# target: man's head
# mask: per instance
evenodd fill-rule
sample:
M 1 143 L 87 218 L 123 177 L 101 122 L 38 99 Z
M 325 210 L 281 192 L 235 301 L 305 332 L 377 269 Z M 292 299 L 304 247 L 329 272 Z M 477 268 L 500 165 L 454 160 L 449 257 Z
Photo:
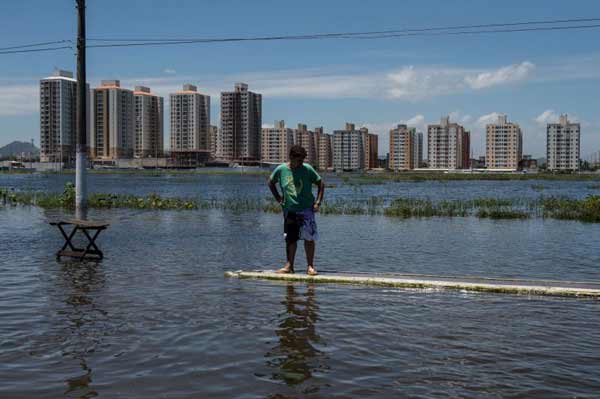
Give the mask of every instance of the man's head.
M 290 164 L 292 168 L 296 168 L 301 166 L 303 162 L 307 155 L 306 151 L 302 146 L 298 145 L 293 145 L 290 150 L 289 154 Z

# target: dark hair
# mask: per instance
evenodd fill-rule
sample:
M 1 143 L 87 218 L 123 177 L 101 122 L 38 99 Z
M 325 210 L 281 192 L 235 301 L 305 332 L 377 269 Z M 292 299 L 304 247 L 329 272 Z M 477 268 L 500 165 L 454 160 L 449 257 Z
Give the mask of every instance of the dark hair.
M 299 145 L 293 145 L 290 149 L 289 154 L 289 158 L 298 157 L 306 158 L 307 154 L 306 150 L 301 146 Z

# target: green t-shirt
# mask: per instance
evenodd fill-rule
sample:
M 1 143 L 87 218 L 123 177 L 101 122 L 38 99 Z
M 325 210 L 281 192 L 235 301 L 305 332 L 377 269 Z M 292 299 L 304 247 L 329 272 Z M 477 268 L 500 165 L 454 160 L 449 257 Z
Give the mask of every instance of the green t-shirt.
M 305 209 L 312 208 L 315 200 L 312 190 L 312 185 L 321 181 L 321 178 L 311 165 L 304 163 L 300 168 L 293 169 L 285 163 L 278 166 L 273 172 L 270 177 L 271 181 L 279 184 L 283 193 L 284 200 L 282 205 L 286 209 L 292 211 L 301 211 Z

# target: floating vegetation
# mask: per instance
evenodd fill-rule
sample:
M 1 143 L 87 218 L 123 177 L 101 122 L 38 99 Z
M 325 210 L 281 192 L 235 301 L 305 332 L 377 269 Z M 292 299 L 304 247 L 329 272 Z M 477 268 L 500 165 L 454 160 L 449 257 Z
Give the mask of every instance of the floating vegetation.
M 541 200 L 541 205 L 544 217 L 568 220 L 576 220 L 596 223 L 600 222 L 600 196 L 596 195 L 592 195 L 584 199 L 558 198 L 546 198 Z
M 324 184 L 325 188 L 337 188 L 337 184 L 333 183 L 326 183 Z
M 530 214 L 526 212 L 517 210 L 496 208 L 490 209 L 481 209 L 477 211 L 476 216 L 480 218 L 499 219 L 526 219 L 530 217 Z
M 531 185 L 531 188 L 536 191 L 543 191 L 546 187 L 546 186 L 539 184 L 533 184 L 535 185 Z
M 403 197 L 388 199 L 379 196 L 362 199 L 337 199 L 326 201 L 320 206 L 320 212 L 325 215 L 363 215 L 402 218 L 455 217 L 475 217 L 489 219 L 522 219 L 537 217 L 600 223 L 600 195 L 593 195 L 582 199 L 558 197 L 543 197 L 535 199 L 518 198 L 514 199 L 484 198 L 461 200 L 435 200 Z M 123 194 L 100 194 L 96 193 L 89 196 L 88 207 L 97 209 L 120 208 L 168 210 L 213 209 L 241 212 L 256 212 L 281 213 L 281 205 L 268 196 L 262 198 L 202 199 L 191 199 L 163 197 L 153 193 L 143 196 L 138 196 Z M 18 191 L 0 189 L 0 205 L 10 206 L 15 205 L 33 205 L 45 208 L 74 208 L 75 198 L 74 184 L 68 183 L 62 193 L 49 193 Z
M 591 184 L 593 185 L 589 185 L 588 188 L 588 189 L 592 189 L 597 190 L 595 189 L 600 189 L 600 184 Z

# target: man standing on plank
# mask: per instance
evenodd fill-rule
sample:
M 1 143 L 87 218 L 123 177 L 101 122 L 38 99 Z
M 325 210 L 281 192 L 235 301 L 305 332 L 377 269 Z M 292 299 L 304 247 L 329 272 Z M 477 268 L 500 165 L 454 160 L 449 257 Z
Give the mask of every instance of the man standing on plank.
M 280 273 L 294 273 L 294 262 L 298 240 L 304 240 L 304 244 L 307 261 L 307 275 L 318 275 L 314 265 L 315 242 L 318 238 L 317 226 L 315 219 L 315 214 L 319 209 L 324 193 L 324 184 L 321 178 L 311 165 L 303 162 L 308 153 L 302 146 L 294 145 L 290 150 L 288 163 L 281 164 L 274 170 L 269 179 L 268 185 L 277 202 L 282 204 L 284 220 L 284 234 L 286 245 L 287 262 L 283 268 L 276 271 Z M 312 190 L 313 183 L 319 187 L 316 201 Z M 277 190 L 277 182 L 281 188 L 283 196 Z

